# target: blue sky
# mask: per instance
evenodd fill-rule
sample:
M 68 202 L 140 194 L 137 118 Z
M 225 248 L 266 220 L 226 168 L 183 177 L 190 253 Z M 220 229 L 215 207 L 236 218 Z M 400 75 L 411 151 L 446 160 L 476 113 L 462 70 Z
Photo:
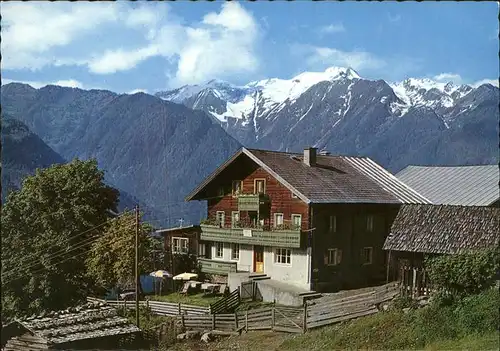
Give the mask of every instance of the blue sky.
M 121 2 L 80 2 L 76 3 L 16 2 L 2 3 L 2 82 L 23 81 L 38 87 L 48 83 L 86 88 L 101 88 L 121 92 L 143 90 L 151 93 L 188 84 L 202 83 L 216 77 L 237 84 L 270 77 L 289 78 L 303 71 L 321 71 L 330 66 L 352 67 L 364 78 L 397 81 L 410 77 L 424 78 L 471 84 L 488 81 L 498 85 L 499 68 L 498 23 L 498 4 L 494 2 L 333 2 L 285 1 L 231 2 Z

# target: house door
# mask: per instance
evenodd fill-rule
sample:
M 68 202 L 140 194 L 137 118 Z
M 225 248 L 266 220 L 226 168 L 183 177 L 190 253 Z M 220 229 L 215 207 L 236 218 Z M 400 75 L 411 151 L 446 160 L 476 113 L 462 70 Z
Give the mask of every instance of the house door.
M 263 273 L 264 271 L 264 248 L 261 246 L 254 246 L 254 272 L 259 273 Z

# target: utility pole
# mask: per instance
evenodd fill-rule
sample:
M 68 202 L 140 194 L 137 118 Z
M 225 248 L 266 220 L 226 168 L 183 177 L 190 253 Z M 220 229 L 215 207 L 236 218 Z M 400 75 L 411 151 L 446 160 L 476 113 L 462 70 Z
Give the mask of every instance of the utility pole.
M 140 282 L 139 271 L 139 252 L 138 254 L 139 248 L 139 220 L 140 222 L 139 213 L 139 207 L 140 206 L 136 205 L 135 210 L 135 217 L 136 221 L 135 232 L 135 296 L 136 324 L 139 328 L 139 286 Z

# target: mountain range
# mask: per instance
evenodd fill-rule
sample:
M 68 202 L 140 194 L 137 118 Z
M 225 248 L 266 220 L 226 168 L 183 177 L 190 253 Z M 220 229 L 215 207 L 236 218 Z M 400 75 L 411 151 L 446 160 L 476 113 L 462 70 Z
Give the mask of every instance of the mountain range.
M 295 152 L 301 152 L 304 147 L 315 146 L 335 154 L 368 156 L 394 173 L 410 164 L 443 165 L 498 164 L 499 88 L 486 84 L 476 87 L 411 78 L 399 83 L 365 79 L 351 68 L 332 67 L 323 72 L 305 72 L 291 79 L 267 79 L 238 86 L 216 79 L 200 85 L 189 85 L 151 95 L 140 93 L 130 95 L 101 90 L 86 90 L 48 85 L 39 89 L 20 83 L 10 83 L 1 87 L 2 119 L 2 189 L 19 187 L 21 178 L 35 169 L 75 158 L 96 158 L 100 168 L 105 170 L 106 181 L 121 191 L 121 208 L 129 207 L 138 202 L 153 225 L 176 226 L 181 218 L 194 224 L 206 215 L 201 203 L 184 203 L 184 197 L 219 165 L 241 146 Z
M 268 79 L 249 83 L 243 86 L 236 86 L 223 81 L 213 80 L 203 85 L 188 85 L 174 90 L 155 93 L 158 97 L 207 112 L 231 135 L 246 146 L 266 149 L 300 152 L 304 146 L 311 145 L 339 154 L 362 155 L 371 157 L 395 173 L 410 163 L 451 164 L 497 163 L 498 158 L 499 88 L 486 83 L 478 87 L 411 78 L 397 83 L 388 83 L 383 80 L 364 79 L 351 68 L 331 67 L 322 72 L 305 72 L 290 79 Z
M 146 217 L 152 224 L 165 226 L 178 225 L 181 218 L 188 222 L 197 221 L 206 214 L 200 203 L 184 203 L 184 196 L 241 146 L 216 123 L 202 111 L 196 111 L 179 104 L 171 103 L 143 93 L 130 95 L 101 90 L 85 90 L 48 85 L 37 90 L 26 84 L 10 83 L 1 87 L 2 115 L 20 121 L 66 161 L 77 157 L 81 159 L 96 158 L 100 168 L 105 170 L 105 178 L 108 183 L 142 203 Z M 1 153 L 17 158 L 19 154 L 37 157 L 31 150 L 36 149 L 27 139 L 22 148 L 5 144 Z M 44 165 L 54 162 L 51 154 L 39 164 Z

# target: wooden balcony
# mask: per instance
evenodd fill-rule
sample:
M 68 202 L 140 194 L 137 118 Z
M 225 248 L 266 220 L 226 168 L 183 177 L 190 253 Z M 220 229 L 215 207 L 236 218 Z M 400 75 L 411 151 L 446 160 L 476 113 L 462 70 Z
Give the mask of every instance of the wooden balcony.
M 291 248 L 300 248 L 302 243 L 302 233 L 300 230 L 286 229 L 275 229 L 265 230 L 261 228 L 231 228 L 215 226 L 216 225 L 201 224 L 201 234 L 200 239 L 203 240 L 210 241 L 234 243 L 254 245 L 273 246 Z
M 269 204 L 269 199 L 268 195 L 264 194 L 243 194 L 238 196 L 238 211 L 259 211 L 265 206 Z
M 198 258 L 198 261 L 201 267 L 201 271 L 205 273 L 211 274 L 215 274 L 226 275 L 229 273 L 237 272 L 237 263 L 235 262 L 221 261 L 203 258 Z

